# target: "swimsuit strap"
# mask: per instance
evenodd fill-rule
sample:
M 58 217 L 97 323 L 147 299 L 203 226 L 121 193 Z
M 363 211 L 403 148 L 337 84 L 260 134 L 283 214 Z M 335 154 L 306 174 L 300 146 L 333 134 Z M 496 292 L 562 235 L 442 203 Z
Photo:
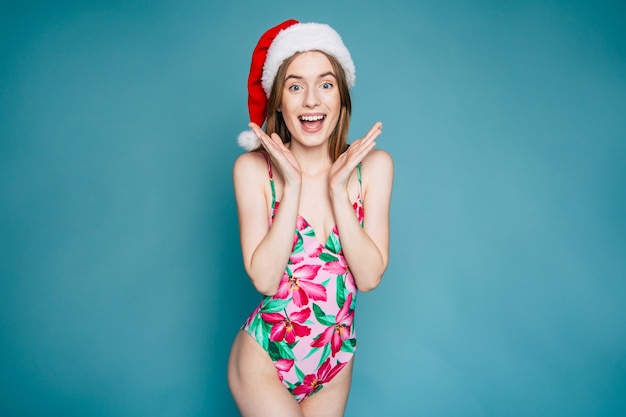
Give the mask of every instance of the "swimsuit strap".
M 360 162 L 357 166 L 357 176 L 359 184 L 359 198 L 361 206 L 362 206 L 363 193 L 362 190 L 362 184 L 361 169 L 362 165 Z M 364 227 L 364 219 L 362 219 L 360 223 L 361 227 Z
M 268 170 L 269 179 L 272 193 L 272 203 L 271 207 L 272 209 L 272 213 L 274 213 L 275 209 L 276 198 L 274 182 L 272 169 L 270 159 L 267 153 L 263 152 L 262 153 L 265 158 L 267 164 Z
M 272 181 L 273 179 L 273 174 L 269 156 L 268 155 L 267 153 L 263 152 L 262 152 L 267 164 L 269 177 Z
M 362 185 L 361 172 L 361 168 L 362 164 L 360 162 L 357 166 L 357 176 L 359 184 L 359 193 L 362 199 Z

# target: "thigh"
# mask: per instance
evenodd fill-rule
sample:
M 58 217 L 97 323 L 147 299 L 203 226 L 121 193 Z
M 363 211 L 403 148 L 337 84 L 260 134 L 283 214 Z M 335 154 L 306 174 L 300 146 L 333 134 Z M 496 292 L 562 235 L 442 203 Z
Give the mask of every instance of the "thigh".
M 343 417 L 345 412 L 349 393 L 351 385 L 354 356 L 351 361 L 329 382 L 318 392 L 302 401 L 300 404 L 305 417 Z
M 228 365 L 228 381 L 231 392 L 240 412 L 243 417 L 303 417 L 299 404 L 280 380 L 273 363 L 266 352 L 262 348 L 247 332 L 241 331 L 236 337 L 232 347 Z

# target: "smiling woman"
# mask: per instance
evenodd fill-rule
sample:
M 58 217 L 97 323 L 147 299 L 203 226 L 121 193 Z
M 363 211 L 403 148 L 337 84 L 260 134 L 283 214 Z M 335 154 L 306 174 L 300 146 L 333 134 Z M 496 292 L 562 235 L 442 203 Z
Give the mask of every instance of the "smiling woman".
M 348 145 L 347 138 L 351 111 L 350 88 L 354 85 L 355 71 L 351 56 L 337 33 L 327 25 L 289 20 L 267 31 L 261 38 L 253 54 L 249 83 L 250 130 L 240 134 L 239 143 L 248 151 L 236 160 L 233 171 L 244 266 L 253 285 L 263 296 L 261 302 L 245 321 L 232 346 L 228 369 L 228 383 L 242 416 L 343 416 L 347 403 L 357 342 L 354 322 L 357 294 L 377 287 L 387 266 L 389 242 L 389 210 L 393 177 L 393 161 L 387 152 L 374 149 L 383 125 L 377 121 L 366 135 Z
M 337 124 L 340 111 L 340 97 L 335 86 L 337 82 L 329 59 L 323 53 L 315 51 L 309 51 L 299 54 L 286 66 L 289 71 L 284 83 L 282 102 L 281 106 L 277 109 L 281 114 L 288 130 L 302 142 L 310 146 L 321 145 L 329 137 Z

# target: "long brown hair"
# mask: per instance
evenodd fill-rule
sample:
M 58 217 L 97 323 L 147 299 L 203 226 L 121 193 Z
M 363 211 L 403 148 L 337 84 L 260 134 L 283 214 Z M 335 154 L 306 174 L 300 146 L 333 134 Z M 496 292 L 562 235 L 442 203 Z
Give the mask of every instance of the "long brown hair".
M 328 144 L 329 148 L 329 155 L 333 163 L 347 147 L 347 141 L 351 112 L 351 97 L 343 68 L 337 59 L 333 56 L 321 51 L 316 51 L 323 53 L 329 60 L 336 76 L 340 97 L 340 111 L 337 124 L 330 136 Z M 277 133 L 281 138 L 284 144 L 291 141 L 291 135 L 284 121 L 282 114 L 278 109 L 282 102 L 283 90 L 287 69 L 290 64 L 300 53 L 297 53 L 283 61 L 277 72 L 269 97 L 267 107 L 267 120 L 265 126 L 266 134 Z

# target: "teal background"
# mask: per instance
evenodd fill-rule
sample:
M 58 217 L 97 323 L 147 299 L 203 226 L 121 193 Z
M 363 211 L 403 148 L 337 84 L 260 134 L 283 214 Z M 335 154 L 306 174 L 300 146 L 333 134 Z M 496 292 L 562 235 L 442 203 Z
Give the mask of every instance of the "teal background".
M 392 203 L 392 241 L 390 266 L 379 289 L 360 295 L 357 319 L 359 347 L 347 416 L 624 416 L 626 411 L 626 11 L 624 2 L 506 1 L 328 1 L 297 3 L 290 1 L 83 1 L 2 3 L 0 13 L 0 415 L 120 417 L 237 416 L 225 379 L 227 353 L 238 328 L 259 299 L 242 270 L 231 178 L 232 161 L 241 153 L 235 139 L 247 124 L 246 81 L 251 51 L 262 31 L 287 18 L 329 23 L 341 33 L 358 66 L 351 139 L 363 134 L 378 119 L 386 125 L 378 144 L 395 158 L 396 178 Z

